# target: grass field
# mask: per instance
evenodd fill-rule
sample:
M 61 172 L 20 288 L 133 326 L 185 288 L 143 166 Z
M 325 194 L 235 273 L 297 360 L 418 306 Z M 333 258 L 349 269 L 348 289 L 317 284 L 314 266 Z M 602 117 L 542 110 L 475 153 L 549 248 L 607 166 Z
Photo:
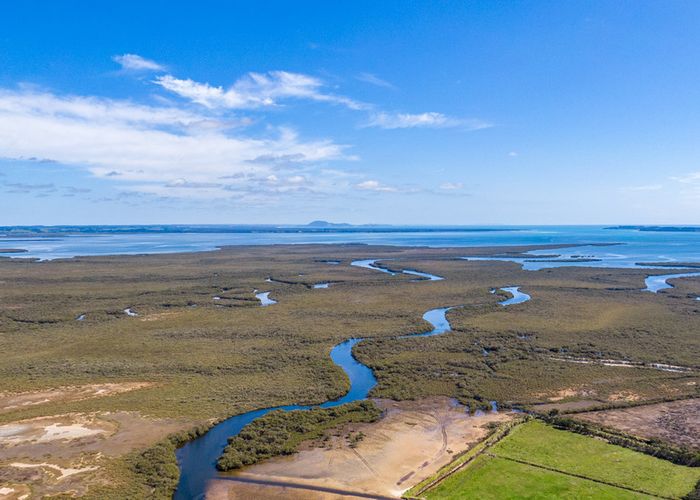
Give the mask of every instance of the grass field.
M 424 495 L 429 500 L 453 500 L 467 498 L 492 499 L 543 499 L 560 498 L 619 499 L 650 498 L 645 495 L 594 482 L 531 466 L 510 461 L 496 457 L 480 456 L 464 471 L 448 478 L 438 486 Z
M 490 498 L 638 498 L 652 496 L 680 498 L 692 491 L 700 478 L 700 469 L 680 466 L 589 437 L 555 429 L 538 421 L 530 421 L 513 429 L 511 433 L 463 469 L 424 494 L 427 499 Z

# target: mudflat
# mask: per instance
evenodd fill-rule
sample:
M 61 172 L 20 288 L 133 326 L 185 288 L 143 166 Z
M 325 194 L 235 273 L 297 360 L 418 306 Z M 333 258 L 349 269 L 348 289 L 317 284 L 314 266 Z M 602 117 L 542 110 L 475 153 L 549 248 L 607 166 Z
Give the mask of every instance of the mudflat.
M 337 498 L 341 495 L 320 489 L 353 492 L 359 495 L 398 497 L 413 485 L 428 477 L 453 459 L 455 455 L 482 439 L 488 432 L 487 424 L 509 420 L 513 415 L 506 413 L 490 413 L 468 414 L 465 407 L 445 397 L 411 401 L 397 402 L 389 400 L 377 400 L 377 404 L 387 412 L 380 421 L 370 424 L 355 424 L 339 429 L 328 440 L 311 443 L 294 455 L 272 459 L 248 468 L 231 476 L 232 481 L 226 478 L 213 481 L 206 498 L 244 498 L 249 495 L 259 498 L 286 498 L 295 489 L 325 498 Z M 354 445 L 349 444 L 345 436 L 361 432 L 365 437 Z M 236 480 L 269 481 L 279 485 L 247 484 Z M 297 488 L 279 486 L 286 483 L 296 485 Z

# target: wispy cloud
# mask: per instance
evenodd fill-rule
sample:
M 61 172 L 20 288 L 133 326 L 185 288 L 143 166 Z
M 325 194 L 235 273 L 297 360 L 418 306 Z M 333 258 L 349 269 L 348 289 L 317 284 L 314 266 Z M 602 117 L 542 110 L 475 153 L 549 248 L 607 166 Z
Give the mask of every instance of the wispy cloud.
M 440 189 L 451 191 L 460 190 L 464 188 L 464 187 L 463 183 L 459 182 L 445 182 L 440 185 Z
M 166 67 L 154 61 L 135 54 L 128 54 L 117 55 L 113 56 L 112 60 L 121 66 L 123 70 L 130 71 L 154 71 L 152 72 L 166 71 Z
M 700 183 L 700 171 L 696 172 L 692 172 L 681 176 L 677 176 L 671 177 L 672 180 L 686 184 L 693 183 Z
M 357 189 L 366 191 L 385 192 L 396 192 L 399 190 L 392 186 L 385 185 L 376 180 L 367 180 L 354 185 Z
M 381 78 L 376 75 L 371 73 L 364 72 L 357 75 L 356 78 L 358 80 L 379 87 L 393 89 L 397 88 L 393 84 Z
M 56 187 L 53 183 L 28 183 L 17 182 L 13 183 L 7 183 L 3 184 L 10 190 L 7 192 L 18 193 L 27 193 L 31 191 L 41 191 L 48 192 L 55 191 Z
M 474 119 L 460 119 L 452 117 L 436 112 L 427 112 L 414 114 L 408 113 L 400 113 L 378 112 L 373 114 L 368 122 L 365 126 L 370 127 L 377 127 L 385 129 L 424 128 L 437 128 L 460 127 L 470 130 L 476 130 L 492 127 L 489 123 Z
M 195 192 L 211 197 L 244 199 L 247 193 L 260 197 L 274 193 L 293 192 L 287 185 L 300 189 L 299 175 L 311 179 L 306 187 L 321 192 L 334 192 L 343 187 L 320 171 L 327 161 L 345 158 L 345 147 L 327 139 L 304 141 L 292 128 L 269 128 L 260 134 L 242 133 L 225 128 L 197 127 L 199 123 L 217 118 L 207 114 L 166 106 L 138 105 L 128 101 L 84 96 L 59 96 L 45 91 L 0 89 L 0 158 L 49 158 L 65 165 L 87 170 L 95 176 L 118 182 L 122 189 L 150 193 L 162 196 L 193 197 Z M 286 175 L 273 190 L 258 181 L 277 172 L 279 158 L 294 159 L 285 165 Z M 220 182 L 225 175 L 232 177 L 225 185 Z M 29 186 L 7 186 L 16 189 L 27 189 Z
M 171 75 L 162 64 L 135 54 L 123 54 L 112 57 L 126 72 L 162 72 L 152 79 L 153 84 L 183 99 L 165 98 L 163 92 L 147 105 L 126 99 L 112 99 L 89 95 L 65 95 L 34 87 L 0 88 L 0 157 L 41 162 L 52 162 L 82 170 L 111 183 L 124 193 L 136 193 L 143 199 L 153 196 L 182 199 L 231 199 L 261 203 L 287 196 L 319 197 L 365 192 L 409 194 L 427 192 L 424 188 L 387 185 L 366 177 L 366 173 L 332 168 L 329 162 L 356 160 L 348 151 L 349 147 L 327 138 L 304 140 L 294 128 L 273 126 L 265 122 L 264 110 L 284 105 L 291 101 L 322 102 L 371 115 L 367 126 L 386 129 L 463 127 L 470 130 L 491 126 L 482 121 L 459 119 L 435 112 L 413 114 L 382 112 L 378 107 L 335 93 L 322 79 L 309 75 L 285 71 L 245 74 L 227 88 Z M 66 196 L 76 196 L 91 191 L 58 186 L 41 188 L 17 184 L 4 187 L 19 192 L 47 193 L 52 189 Z M 370 73 L 361 73 L 357 78 L 370 84 L 386 87 L 392 84 Z M 458 195 L 462 186 L 457 183 L 444 183 L 442 195 Z M 242 116 L 242 110 L 257 110 L 246 114 L 256 117 Z
M 676 182 L 679 188 L 679 196 L 694 207 L 700 202 L 700 171 L 696 171 L 680 176 L 675 176 L 670 178 L 671 180 Z
M 249 73 L 237 80 L 234 84 L 227 88 L 194 81 L 190 79 L 180 79 L 170 75 L 158 76 L 153 82 L 165 89 L 193 102 L 211 109 L 221 108 L 226 109 L 249 109 L 274 106 L 287 99 L 303 99 L 342 105 L 355 110 L 367 109 L 368 105 L 343 96 L 334 95 L 323 91 L 324 83 L 319 79 L 308 75 L 283 71 L 273 71 L 266 73 Z

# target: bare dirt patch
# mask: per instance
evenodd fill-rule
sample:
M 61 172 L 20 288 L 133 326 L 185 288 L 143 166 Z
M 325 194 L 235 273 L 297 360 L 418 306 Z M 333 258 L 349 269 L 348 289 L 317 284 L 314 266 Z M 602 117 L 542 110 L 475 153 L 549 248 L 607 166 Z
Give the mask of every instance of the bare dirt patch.
M 285 485 L 257 484 L 238 482 L 233 484 L 229 481 L 224 481 L 220 480 L 213 483 L 207 493 L 207 498 L 217 499 L 238 500 L 259 500 L 268 499 L 301 500 L 356 500 L 361 497 L 348 493 L 349 494 L 332 493 L 325 491 L 318 491 L 301 484 L 297 485 Z
M 628 433 L 648 438 L 657 438 L 673 444 L 700 449 L 700 398 L 648 405 L 622 409 L 599 411 L 577 414 L 575 418 L 592 422 L 621 430 Z
M 371 424 L 354 424 L 341 429 L 327 440 L 314 443 L 293 456 L 276 458 L 246 469 L 231 476 L 249 480 L 266 480 L 289 484 L 378 496 L 396 497 L 449 462 L 455 454 L 476 443 L 487 434 L 486 424 L 506 420 L 513 417 L 503 413 L 492 413 L 476 416 L 467 415 L 464 407 L 447 398 L 431 398 L 426 400 L 399 402 L 379 400 L 378 405 L 386 410 L 386 415 L 378 422 Z M 279 498 L 297 494 L 292 487 L 253 485 L 223 479 L 213 481 L 207 498 Z M 325 491 L 306 491 L 305 498 L 340 498 L 354 496 Z M 364 437 L 353 449 L 346 436 L 364 433 Z
M 575 398 L 588 397 L 595 396 L 595 391 L 590 389 L 578 388 L 566 388 L 556 391 L 554 395 L 539 394 L 538 397 L 547 397 L 548 401 L 554 402 L 558 402 L 567 399 Z
M 549 403 L 533 405 L 530 407 L 534 410 L 541 412 L 547 412 L 551 410 L 556 410 L 564 412 L 574 410 L 583 410 L 589 408 L 599 407 L 604 402 L 596 400 L 581 400 L 577 401 L 573 401 L 558 403 Z
M 642 396 L 633 392 L 629 391 L 623 391 L 619 392 L 613 393 L 608 396 L 609 401 L 617 402 L 621 401 L 628 402 L 633 402 L 641 400 Z
M 29 448 L 42 449 L 58 446 L 65 446 L 65 443 L 56 443 L 77 440 L 94 440 L 97 436 L 114 433 L 117 425 L 100 419 L 93 415 L 69 414 L 59 416 L 43 417 L 0 425 L 0 458 L 7 456 L 20 456 L 17 448 L 24 450 Z
M 153 385 L 152 383 L 146 382 L 126 382 L 124 383 L 114 383 L 92 384 L 77 386 L 70 386 L 31 392 L 15 393 L 0 393 L 0 413 L 5 413 L 22 408 L 39 405 L 51 402 L 60 402 L 65 403 L 98 397 L 104 397 L 140 389 Z
M 30 498 L 31 493 L 31 489 L 26 485 L 7 483 L 0 482 L 0 499 L 7 500 L 25 500 Z
M 0 461 L 11 460 L 20 460 L 27 457 L 37 459 L 47 456 L 65 459 L 75 458 L 87 453 L 99 453 L 105 456 L 119 456 L 135 449 L 143 448 L 158 441 L 171 433 L 188 428 L 192 423 L 170 419 L 148 419 L 134 412 L 120 412 L 110 413 L 105 412 L 93 414 L 71 414 L 47 417 L 43 417 L 0 425 Z
M 0 425 L 0 487 L 7 488 L 32 487 L 35 496 L 59 494 L 83 494 L 91 484 L 101 481 L 100 474 L 105 464 L 112 458 L 122 456 L 131 451 L 148 447 L 172 433 L 191 427 L 192 422 L 169 419 L 151 419 L 134 412 L 102 412 L 89 414 L 69 414 L 31 419 Z
M 10 485 L 5 488 L 14 490 L 8 498 L 40 498 L 57 494 L 82 495 L 87 491 L 88 484 L 94 479 L 99 467 L 98 465 L 86 465 L 81 461 L 72 465 L 64 462 L 51 460 L 41 462 L 19 461 L 0 464 L 0 485 Z
M 169 312 L 165 312 L 149 314 L 141 318 L 140 317 L 140 321 L 148 322 L 152 321 L 156 321 L 168 319 L 172 319 L 178 316 L 182 315 L 182 313 L 178 311 L 171 311 Z

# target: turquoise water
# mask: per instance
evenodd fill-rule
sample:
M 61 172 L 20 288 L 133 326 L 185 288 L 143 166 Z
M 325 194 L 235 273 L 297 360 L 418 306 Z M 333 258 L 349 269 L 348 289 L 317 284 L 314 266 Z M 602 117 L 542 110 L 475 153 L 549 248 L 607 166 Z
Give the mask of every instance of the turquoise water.
M 614 267 L 632 267 L 638 262 L 700 262 L 700 232 L 645 232 L 633 230 L 607 230 L 600 226 L 521 226 L 514 228 L 492 228 L 487 232 L 480 228 L 393 228 L 389 230 L 375 229 L 364 231 L 359 229 L 318 232 L 300 228 L 294 232 L 281 232 L 263 229 L 237 233 L 178 233 L 146 234 L 142 233 L 122 234 L 80 234 L 62 237 L 53 235 L 49 238 L 14 238 L 0 237 L 0 248 L 19 248 L 29 250 L 21 254 L 3 254 L 12 258 L 32 257 L 43 259 L 64 258 L 85 255 L 164 253 L 214 250 L 220 246 L 233 245 L 295 244 L 308 243 L 354 243 L 413 246 L 448 247 L 527 245 L 605 243 L 622 243 L 622 245 L 603 247 L 580 247 L 538 253 L 545 254 L 557 253 L 569 257 L 603 258 L 602 263 L 573 262 L 566 265 L 590 265 Z M 557 264 L 539 262 L 526 264 L 531 268 Z
M 336 231 L 319 233 L 311 231 L 288 232 L 262 231 L 239 233 L 194 233 L 79 235 L 45 238 L 0 238 L 0 248 L 22 248 L 28 251 L 21 254 L 4 254 L 12 258 L 56 259 L 83 255 L 148 254 L 213 250 L 226 245 L 246 245 L 320 243 L 349 243 L 441 247 L 502 246 L 561 244 L 565 245 L 588 244 L 584 246 L 532 252 L 532 258 L 510 259 L 522 264 L 525 269 L 539 269 L 558 266 L 635 267 L 641 263 L 658 262 L 700 262 L 700 233 L 664 232 L 643 232 L 632 230 L 606 230 L 601 227 L 579 226 L 550 226 L 488 231 L 469 229 L 428 228 L 398 231 Z M 182 474 L 175 499 L 202 498 L 208 481 L 216 475 L 215 463 L 226 445 L 228 437 L 235 435 L 247 424 L 273 410 L 308 410 L 309 406 L 290 405 L 276 408 L 261 409 L 235 416 L 215 426 L 203 436 L 188 443 L 177 451 L 178 463 Z M 377 381 L 371 370 L 354 359 L 351 348 L 363 339 L 353 338 L 335 346 L 330 353 L 332 361 L 344 370 L 350 380 L 350 391 L 341 398 L 323 403 L 320 407 L 330 407 L 366 398 Z M 451 307 L 428 310 L 423 318 L 434 326 L 429 332 L 405 336 L 433 336 L 451 331 L 446 315 Z M 519 291 L 517 287 L 507 287 L 514 297 L 501 303 L 505 306 L 529 300 L 529 295 Z M 375 260 L 353 261 L 353 265 L 391 274 L 396 274 L 373 264 Z M 414 270 L 404 270 L 409 274 L 434 281 L 443 278 Z M 263 305 L 275 304 L 266 291 L 257 294 Z M 662 289 L 666 282 L 661 278 L 651 281 L 651 288 Z

